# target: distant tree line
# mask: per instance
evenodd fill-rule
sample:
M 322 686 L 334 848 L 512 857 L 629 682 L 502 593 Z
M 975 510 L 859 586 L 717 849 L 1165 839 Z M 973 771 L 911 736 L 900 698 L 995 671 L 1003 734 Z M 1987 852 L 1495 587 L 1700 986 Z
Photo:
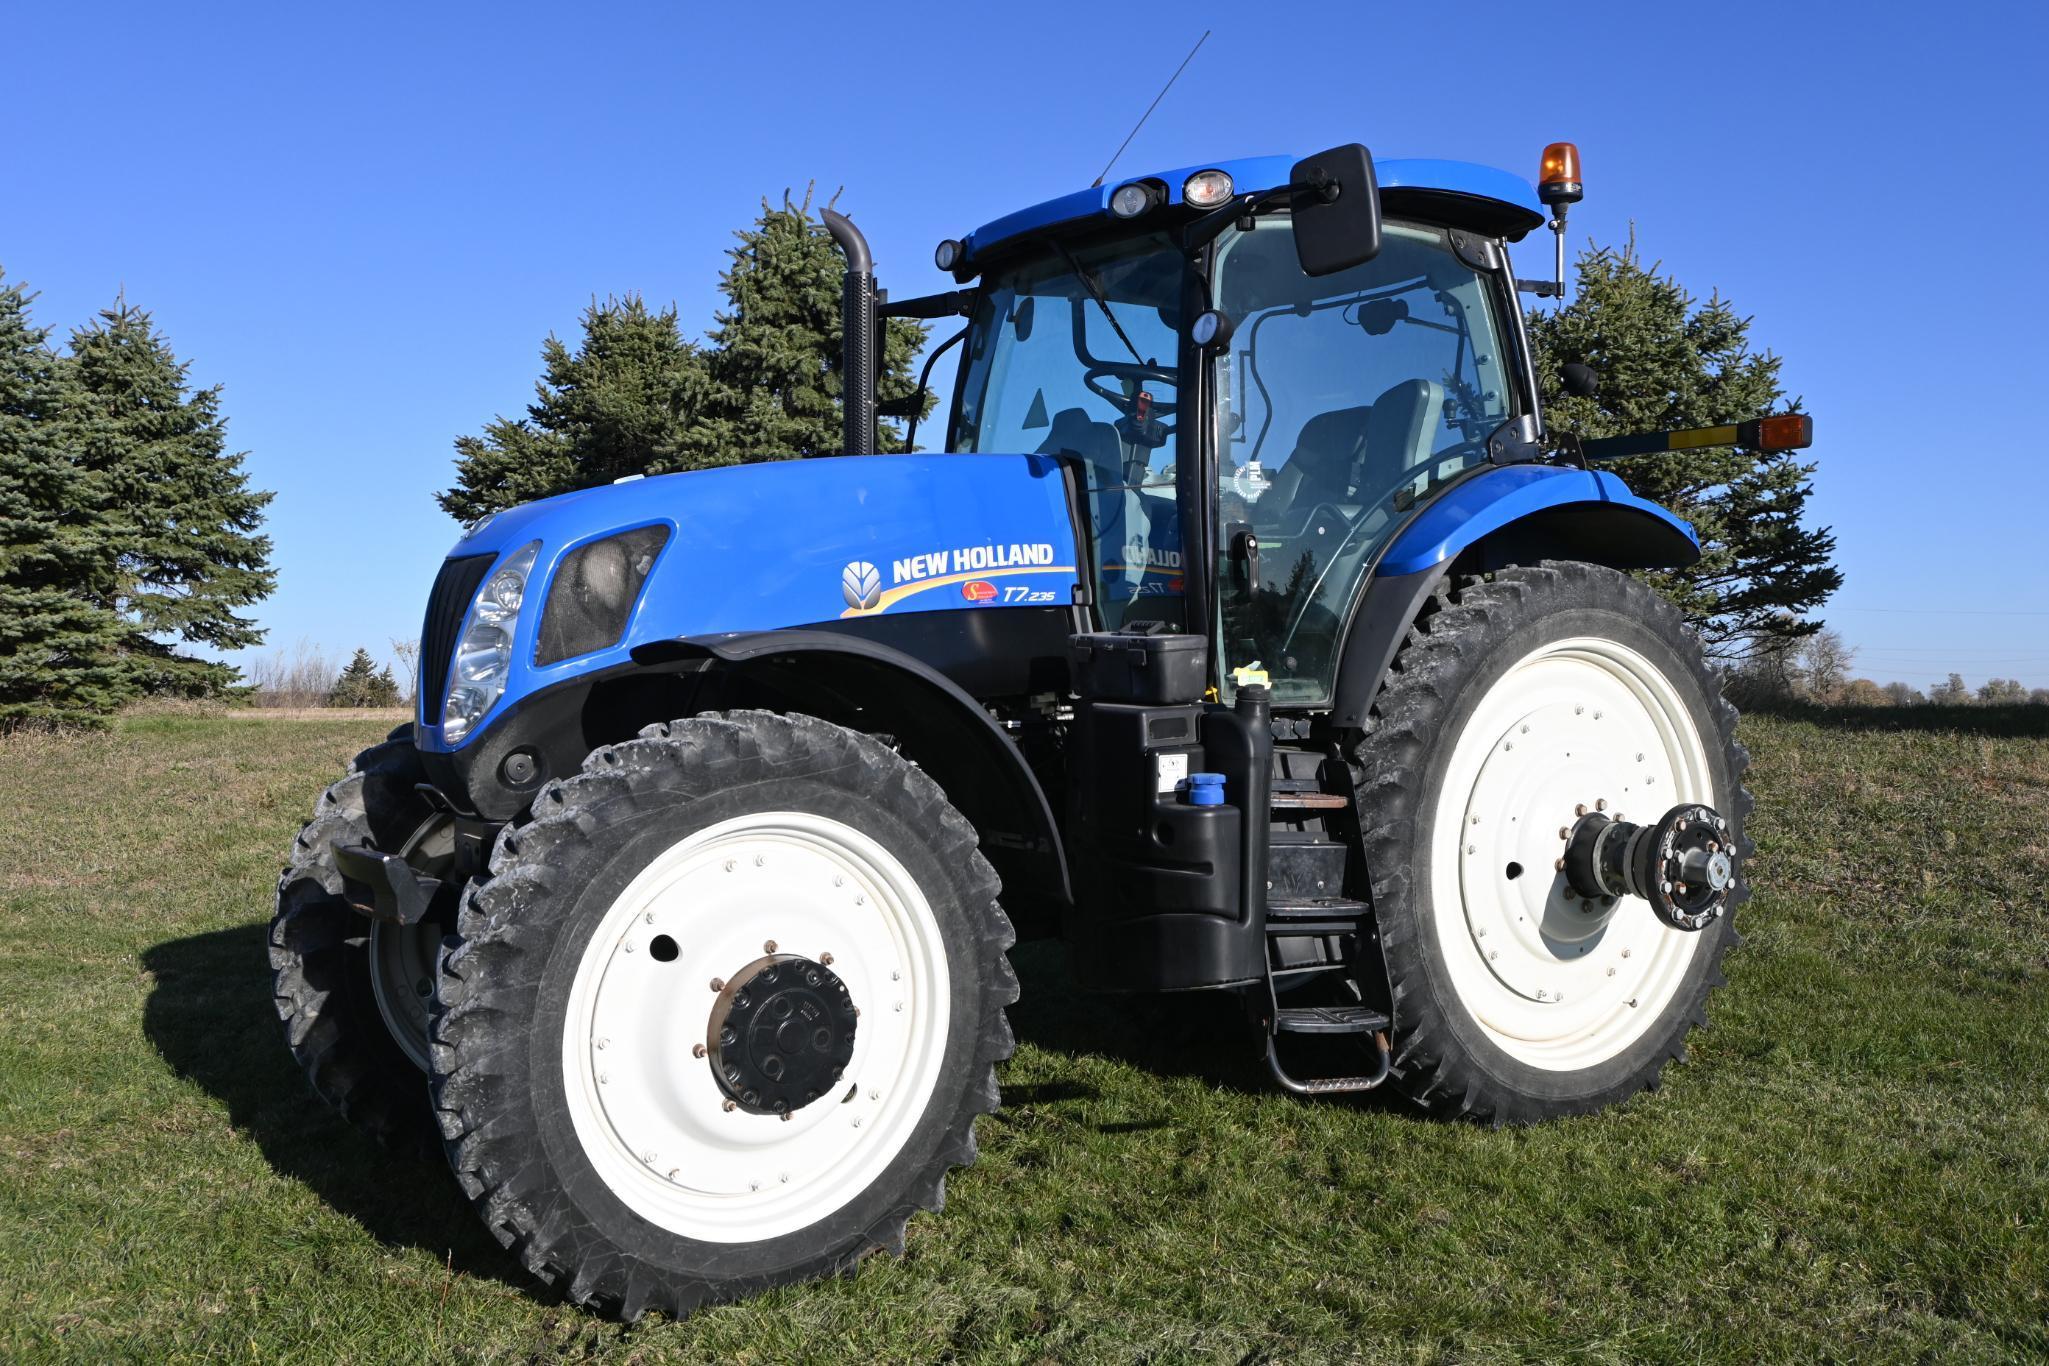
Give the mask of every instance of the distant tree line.
M 251 489 L 240 454 L 228 451 L 218 387 L 197 390 L 148 313 L 121 300 L 72 333 L 62 351 L 49 345 L 50 331 L 33 323 L 27 289 L 0 277 L 0 732 L 28 725 L 95 725 L 121 704 L 142 696 L 201 698 L 222 696 L 237 680 L 232 666 L 184 653 L 181 645 L 229 651 L 260 643 L 264 635 L 242 611 L 274 589 L 269 539 L 257 532 L 271 494 Z
M 2049 687 L 2030 688 L 2017 679 L 1992 678 L 1973 691 L 1955 671 L 1925 692 L 1901 681 L 1880 684 L 1851 674 L 1856 653 L 1835 629 L 1823 627 L 1801 636 L 1782 635 L 1771 639 L 1728 672 L 1727 691 L 1741 705 L 1753 707 L 1790 703 L 1826 706 L 1865 707 L 1929 705 L 1946 706 L 1978 706 L 2049 705 Z

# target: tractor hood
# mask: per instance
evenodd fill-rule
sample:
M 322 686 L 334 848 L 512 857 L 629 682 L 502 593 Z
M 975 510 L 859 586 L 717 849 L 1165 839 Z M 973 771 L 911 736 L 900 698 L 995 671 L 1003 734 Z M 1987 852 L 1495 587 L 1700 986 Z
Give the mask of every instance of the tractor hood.
M 439 723 L 456 642 L 473 622 L 475 593 L 498 568 L 534 551 L 512 637 L 503 694 L 463 739 L 475 738 L 507 701 L 575 676 L 626 662 L 634 646 L 675 637 L 804 626 L 846 618 L 935 611 L 980 611 L 1071 605 L 1081 573 L 1071 485 L 1059 462 L 1050 456 L 944 454 L 789 460 L 634 479 L 521 505 L 476 523 L 450 553 L 422 630 L 420 733 L 425 749 L 452 750 Z M 636 555 L 660 541 L 621 631 L 611 644 L 542 663 L 542 623 L 550 611 L 566 611 L 575 594 L 564 565 L 580 548 L 646 528 L 653 534 L 635 540 Z

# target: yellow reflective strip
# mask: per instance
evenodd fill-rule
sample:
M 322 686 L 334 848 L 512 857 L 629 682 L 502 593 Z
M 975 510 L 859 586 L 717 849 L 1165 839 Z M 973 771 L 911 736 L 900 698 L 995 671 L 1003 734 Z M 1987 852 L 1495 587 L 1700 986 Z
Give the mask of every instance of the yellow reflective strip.
M 1736 445 L 1738 438 L 1738 429 L 1734 424 L 1713 427 L 1675 431 L 1668 434 L 1668 449 L 1676 450 L 1703 447 Z
M 880 613 L 899 601 L 928 589 L 978 580 L 1025 574 L 1074 574 L 1074 567 L 1065 565 L 1024 566 L 953 574 L 899 586 L 884 592 L 875 607 L 869 609 L 849 608 L 840 613 L 842 618 L 858 617 Z

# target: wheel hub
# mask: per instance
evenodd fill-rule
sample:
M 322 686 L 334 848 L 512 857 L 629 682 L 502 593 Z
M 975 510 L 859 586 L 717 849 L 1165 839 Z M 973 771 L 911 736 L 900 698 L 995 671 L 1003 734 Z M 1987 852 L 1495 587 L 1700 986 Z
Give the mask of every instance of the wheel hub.
M 1571 829 L 1563 861 L 1566 879 L 1575 892 L 1586 898 L 1643 897 L 1662 921 L 1682 931 L 1697 931 L 1724 913 L 1735 882 L 1735 861 L 1726 820 L 1709 806 L 1685 802 L 1668 810 L 1654 825 L 1642 826 L 1594 812 L 1581 815 Z
M 719 1088 L 733 1105 L 752 1114 L 788 1115 L 822 1098 L 838 1084 L 853 1056 L 858 1014 L 846 984 L 823 963 L 790 954 L 769 954 L 750 963 L 725 984 L 714 1003 L 706 1028 L 708 1060 Z

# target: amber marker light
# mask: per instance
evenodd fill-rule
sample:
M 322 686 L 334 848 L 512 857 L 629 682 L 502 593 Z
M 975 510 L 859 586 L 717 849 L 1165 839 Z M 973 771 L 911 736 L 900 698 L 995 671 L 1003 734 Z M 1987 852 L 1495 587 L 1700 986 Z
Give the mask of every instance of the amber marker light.
M 1811 416 L 1806 414 L 1784 414 L 1757 419 L 1755 448 L 1766 451 L 1787 451 L 1807 448 L 1811 445 L 1813 429 Z
M 1583 199 L 1583 187 L 1577 146 L 1570 142 L 1557 142 L 1547 145 L 1542 155 L 1538 188 L 1540 201 L 1548 205 L 1571 204 Z

